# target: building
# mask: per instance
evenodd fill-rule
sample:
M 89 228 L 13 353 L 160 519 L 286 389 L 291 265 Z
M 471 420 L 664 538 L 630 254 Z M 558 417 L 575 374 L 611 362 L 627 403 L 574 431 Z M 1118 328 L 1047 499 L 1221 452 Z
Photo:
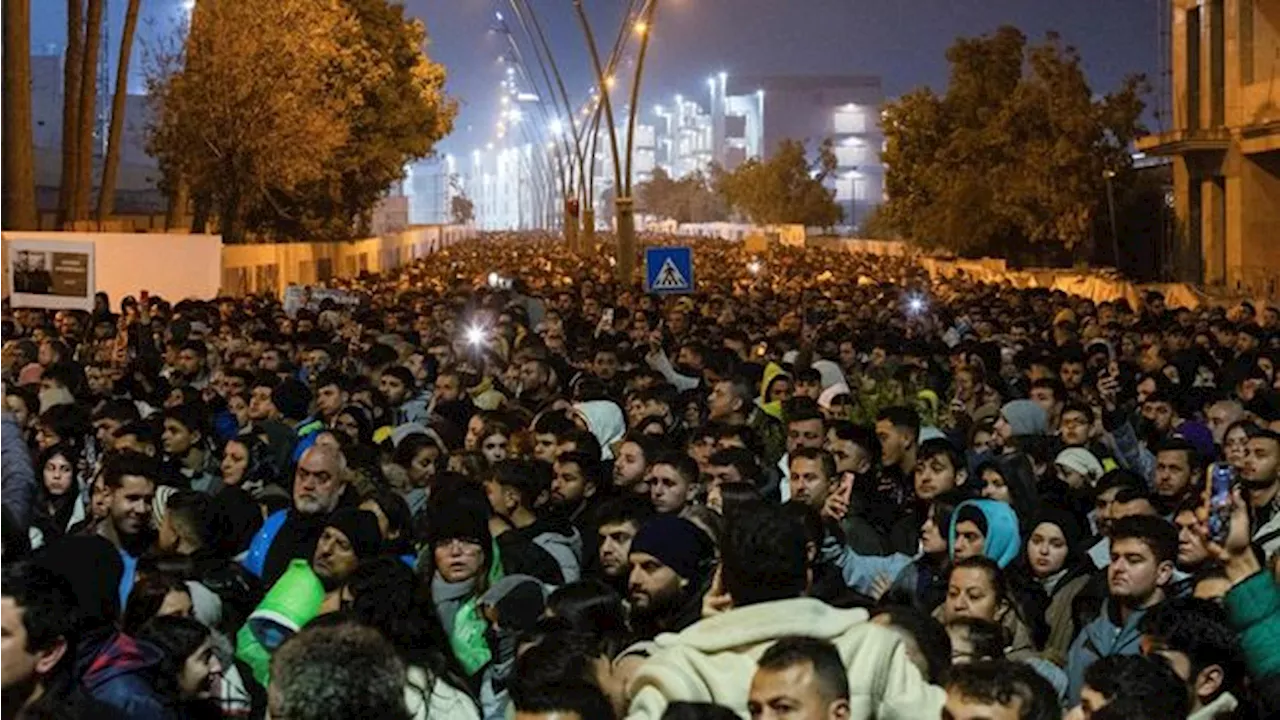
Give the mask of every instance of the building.
M 1178 220 L 1175 265 L 1179 279 L 1223 287 L 1233 291 L 1280 296 L 1280 34 L 1280 0 L 1165 0 L 1168 53 L 1166 99 L 1168 128 L 1138 141 L 1139 150 L 1173 158 L 1174 205 Z

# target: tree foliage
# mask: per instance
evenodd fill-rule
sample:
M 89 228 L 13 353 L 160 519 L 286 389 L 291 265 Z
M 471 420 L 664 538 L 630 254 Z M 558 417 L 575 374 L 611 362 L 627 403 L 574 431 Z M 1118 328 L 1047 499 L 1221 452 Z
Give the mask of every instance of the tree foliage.
M 886 105 L 884 119 L 887 202 L 878 222 L 926 246 L 940 246 L 962 253 L 1001 252 L 1022 243 L 1061 243 L 1070 248 L 1091 240 L 1097 214 L 1105 208 L 1103 172 L 1125 172 L 1132 166 L 1127 147 L 1144 130 L 1139 123 L 1146 83 L 1141 76 L 1129 76 L 1117 92 L 1096 98 L 1085 77 L 1078 52 L 1051 32 L 1042 44 L 1029 46 L 1023 33 L 1005 25 L 989 36 L 959 39 L 946 53 L 952 71 L 945 96 L 924 87 Z
M 713 185 L 712 173 L 694 172 L 678 180 L 672 179 L 665 170 L 659 167 L 655 169 L 652 179 L 639 185 L 636 190 L 639 210 L 657 216 L 674 220 L 680 223 L 696 223 L 722 221 L 728 216 L 723 199 Z
M 794 140 L 784 140 L 768 160 L 751 159 L 720 178 L 720 189 L 729 205 L 757 224 L 802 224 L 812 227 L 828 227 L 838 224 L 843 217 L 843 210 L 833 199 L 834 192 L 823 184 L 834 174 L 837 162 L 829 139 L 820 146 L 816 161 L 810 162 L 803 144 Z
M 460 194 L 452 196 L 450 211 L 452 222 L 456 224 L 463 225 L 469 224 L 475 220 L 474 202 L 464 194 Z
M 455 107 L 442 94 L 444 71 L 420 51 L 426 33 L 420 24 L 405 21 L 400 7 L 383 0 L 204 0 L 196 5 L 184 49 L 165 58 L 148 79 L 157 117 L 149 143 L 169 177 L 167 187 L 189 186 L 191 196 L 212 201 L 225 242 L 241 242 L 247 230 L 267 237 L 298 239 L 349 237 L 412 158 L 424 156 L 451 125 Z

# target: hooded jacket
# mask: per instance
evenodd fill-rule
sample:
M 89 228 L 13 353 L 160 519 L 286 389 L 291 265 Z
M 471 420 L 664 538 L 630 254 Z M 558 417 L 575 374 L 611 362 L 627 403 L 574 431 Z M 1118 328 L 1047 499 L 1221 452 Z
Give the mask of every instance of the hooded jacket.
M 1072 644 L 1068 653 L 1067 671 L 1069 683 L 1068 699 L 1071 705 L 1078 704 L 1084 683 L 1084 675 L 1087 668 L 1100 658 L 1121 655 L 1137 655 L 1141 653 L 1139 624 L 1147 610 L 1133 610 L 1121 628 L 1112 619 L 1113 613 L 1119 612 L 1109 598 L 1104 604 L 1102 614 L 1083 628 Z
M 512 573 L 530 575 L 550 585 L 560 585 L 577 581 L 581 576 L 583 544 L 582 537 L 576 527 L 565 517 L 541 517 L 531 525 L 502 534 L 498 539 L 508 571 Z
M 949 552 L 954 560 L 956 531 L 961 511 L 968 506 L 976 507 L 987 520 L 984 545 L 984 555 L 997 563 L 1001 568 L 1005 568 L 1018 556 L 1021 546 L 1018 525 L 1018 518 L 1010 506 L 1002 502 L 985 499 L 976 499 L 963 502 L 958 505 L 952 515 L 948 538 Z
M 749 686 L 759 658 L 776 640 L 789 635 L 806 635 L 832 641 L 846 665 L 850 688 L 851 720 L 915 720 L 939 716 L 945 695 L 940 688 L 928 684 L 908 658 L 901 638 L 892 630 L 871 624 L 866 610 L 838 610 L 812 598 L 796 598 L 740 607 L 700 621 L 677 634 L 660 634 L 653 643 L 651 656 L 637 670 L 629 684 L 630 707 L 627 717 L 631 720 L 658 720 L 670 703 L 679 701 L 716 703 L 746 717 Z
M 607 400 L 596 400 L 574 404 L 574 413 L 583 419 L 588 429 L 601 445 L 601 459 L 606 461 L 614 459 L 613 445 L 621 440 L 626 431 L 626 420 L 621 408 L 614 402 Z
M 85 692 L 93 699 L 111 707 L 132 720 L 176 720 L 180 717 L 175 706 L 167 701 L 154 688 L 152 674 L 156 671 L 163 656 L 162 651 L 149 643 L 138 641 L 122 633 L 115 633 L 80 659 L 77 669 Z

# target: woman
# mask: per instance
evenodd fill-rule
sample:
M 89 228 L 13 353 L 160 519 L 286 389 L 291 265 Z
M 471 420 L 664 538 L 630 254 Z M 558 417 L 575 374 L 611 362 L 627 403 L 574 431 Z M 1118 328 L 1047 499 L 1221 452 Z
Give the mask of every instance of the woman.
M 222 714 L 217 701 L 223 667 L 216 654 L 210 629 L 195 620 L 185 617 L 157 617 L 142 627 L 136 635 L 139 641 L 155 647 L 162 651 L 162 656 L 153 676 L 153 687 L 173 711 L 175 717 L 195 720 L 220 718 Z
M 1026 531 L 1028 523 L 1035 517 L 1039 502 L 1035 472 L 1031 463 L 1027 456 L 1019 452 L 979 464 L 976 473 L 981 483 L 981 493 L 984 498 L 1005 503 L 1012 507 L 1017 516 L 1021 528 Z
M 470 720 L 480 718 L 477 705 L 448 655 L 443 650 L 446 641 L 440 635 L 440 626 L 430 621 L 419 603 L 420 581 L 410 568 L 391 558 L 384 557 L 360 564 L 343 591 L 347 612 L 342 614 L 362 624 L 377 629 L 395 648 L 407 667 L 406 702 L 413 717 L 419 719 Z
M 373 420 L 369 412 L 364 407 L 357 405 L 348 405 L 339 413 L 334 422 L 334 430 L 347 436 L 353 443 L 361 445 L 373 445 Z
M 1223 447 L 1223 454 L 1227 462 L 1238 470 L 1242 469 L 1247 452 L 1247 441 L 1255 434 L 1257 426 L 1249 420 L 1241 420 L 1233 423 L 1229 426 L 1224 434 Z
M 121 622 L 121 630 L 127 635 L 134 636 L 145 623 L 157 617 L 172 616 L 188 618 L 192 617 L 194 609 L 191 593 L 186 584 L 176 576 L 160 572 L 153 571 L 139 574 L 128 597 Z
M 930 505 L 920 529 L 919 554 L 898 572 L 882 599 L 886 604 L 907 605 L 928 612 L 939 606 L 945 596 L 945 578 L 943 570 L 947 562 L 949 545 L 945 535 L 946 529 L 950 527 L 955 509 L 968 499 L 968 495 L 959 490 L 952 490 L 936 495 Z
M 48 544 L 65 535 L 69 528 L 85 518 L 85 509 L 80 500 L 81 494 L 76 475 L 78 456 L 72 447 L 60 444 L 43 451 L 37 459 L 36 468 L 41 472 L 41 481 L 33 509 L 32 530 L 40 532 L 41 540 L 39 546 L 32 537 L 33 548 Z
M 1076 632 L 1072 612 L 1072 602 L 1088 582 L 1093 565 L 1082 558 L 1083 530 L 1071 512 L 1054 508 L 1046 508 L 1037 516 L 1029 536 L 1022 570 L 1038 585 L 1047 601 L 1044 617 L 1048 627 L 1048 635 L 1042 655 L 1046 660 L 1065 667 L 1068 650 Z
M 226 411 L 235 422 L 235 428 L 231 436 L 240 436 L 252 431 L 252 424 L 248 414 L 249 408 L 249 397 L 244 393 L 233 393 L 226 398 Z
M 957 561 L 948 573 L 946 598 L 943 605 L 933 615 L 946 624 L 960 617 L 970 617 L 999 623 L 1007 632 L 1012 644 L 1004 655 L 1013 661 L 1035 656 L 1035 648 L 1028 625 L 1023 618 L 1022 610 L 1012 595 L 1004 573 L 998 565 L 989 558 L 976 556 Z
M 477 681 L 482 671 L 493 657 L 485 637 L 489 627 L 478 606 L 478 600 L 490 586 L 490 574 L 496 564 L 489 527 L 488 503 L 468 488 L 435 508 L 430 521 L 429 552 L 423 557 L 430 582 L 430 595 L 437 617 L 449 641 L 450 649 L 470 681 Z
M 402 439 L 396 446 L 391 459 L 393 464 L 399 468 L 408 482 L 408 490 L 411 510 L 416 513 L 425 502 L 427 492 L 437 474 L 442 471 L 447 456 L 442 444 L 438 438 L 425 433 L 415 432 Z M 415 492 L 421 497 L 416 502 L 413 497 Z
M 380 533 L 382 537 L 384 554 L 399 556 L 409 567 L 413 567 L 416 560 L 416 554 L 413 542 L 412 525 L 413 521 L 409 506 L 403 497 L 391 489 L 380 487 L 359 504 L 359 509 L 371 512 L 377 519 Z
M 283 492 L 278 483 L 279 478 L 276 470 L 269 459 L 267 446 L 251 434 L 229 439 L 223 447 L 222 458 L 220 464 L 221 488 L 239 487 L 257 498 L 269 490 Z

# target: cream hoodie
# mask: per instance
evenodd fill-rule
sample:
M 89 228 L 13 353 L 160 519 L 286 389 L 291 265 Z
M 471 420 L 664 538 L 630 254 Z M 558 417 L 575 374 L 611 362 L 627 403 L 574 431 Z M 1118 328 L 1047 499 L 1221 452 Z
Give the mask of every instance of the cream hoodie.
M 939 717 L 946 696 L 942 689 L 928 684 L 910 661 L 897 632 L 869 623 L 865 609 L 839 610 L 813 598 L 798 598 L 751 605 L 702 620 L 677 634 L 662 634 L 655 639 L 651 657 L 638 668 L 628 686 L 630 701 L 628 720 L 659 720 L 670 702 L 683 701 L 717 703 L 746 718 L 749 689 L 758 659 L 775 640 L 792 634 L 828 639 L 836 646 L 847 668 L 850 686 L 851 720 L 916 720 Z

